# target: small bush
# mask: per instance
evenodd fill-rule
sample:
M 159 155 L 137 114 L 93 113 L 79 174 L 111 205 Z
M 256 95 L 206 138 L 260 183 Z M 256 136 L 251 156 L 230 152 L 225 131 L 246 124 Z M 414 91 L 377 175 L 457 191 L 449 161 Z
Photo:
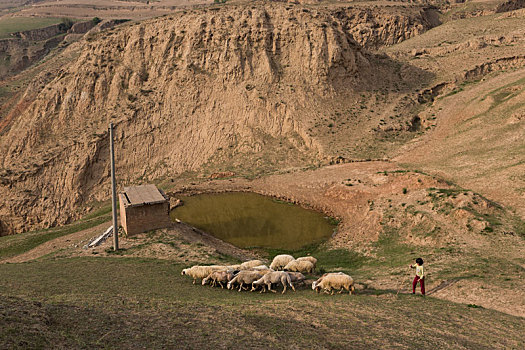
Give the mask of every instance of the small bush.
M 403 188 L 402 192 L 404 193 L 402 194 L 407 194 L 408 191 L 407 188 Z
M 61 23 L 61 27 L 62 25 L 64 30 L 68 30 L 72 27 L 74 23 L 72 19 L 68 18 L 62 18 Z

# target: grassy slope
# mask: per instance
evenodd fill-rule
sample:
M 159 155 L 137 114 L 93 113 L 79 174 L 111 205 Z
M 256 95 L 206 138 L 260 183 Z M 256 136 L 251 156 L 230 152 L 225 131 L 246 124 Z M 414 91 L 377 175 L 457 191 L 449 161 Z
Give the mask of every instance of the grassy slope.
M 39 245 L 56 238 L 60 237 L 83 230 L 96 226 L 110 219 L 111 218 L 110 207 L 105 206 L 81 220 L 69 225 L 66 225 L 61 227 L 44 230 L 33 231 L 20 234 L 0 237 L 0 260 L 15 256 L 31 250 Z
M 22 264 L 1 265 L 0 295 L 0 308 L 5 316 L 0 319 L 0 348 L 54 347 L 157 348 L 163 347 L 192 348 L 230 347 L 236 344 L 244 344 L 253 348 L 271 347 L 356 348 L 371 347 L 394 348 L 520 348 L 524 345 L 522 335 L 524 328 L 523 319 L 480 308 L 475 308 L 434 299 L 402 295 L 395 297 L 395 292 L 364 293 L 353 296 L 335 296 L 317 295 L 307 288 L 285 296 L 220 290 L 191 284 L 190 280 L 180 275 L 181 267 L 168 262 L 155 260 L 115 258 L 80 258 L 63 260 L 51 260 Z
M 23 31 L 41 28 L 60 23 L 64 20 L 60 18 L 48 17 L 6 17 L 4 18 L 0 18 L 0 38 L 5 38 L 9 37 L 9 33 L 15 33 L 13 32 Z

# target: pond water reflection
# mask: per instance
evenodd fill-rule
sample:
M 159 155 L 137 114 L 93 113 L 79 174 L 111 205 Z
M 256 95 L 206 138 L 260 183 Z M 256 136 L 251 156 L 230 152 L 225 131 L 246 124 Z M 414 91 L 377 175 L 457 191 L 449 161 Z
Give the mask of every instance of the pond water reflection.
M 261 247 L 291 250 L 297 249 L 307 245 L 324 241 L 331 237 L 335 226 L 331 224 L 329 218 L 318 212 L 306 209 L 296 205 L 253 193 L 237 192 L 229 192 L 229 193 L 205 194 L 182 198 L 184 205 L 176 208 L 170 213 L 173 220 L 178 219 L 209 233 L 223 240 L 241 248 L 254 247 Z

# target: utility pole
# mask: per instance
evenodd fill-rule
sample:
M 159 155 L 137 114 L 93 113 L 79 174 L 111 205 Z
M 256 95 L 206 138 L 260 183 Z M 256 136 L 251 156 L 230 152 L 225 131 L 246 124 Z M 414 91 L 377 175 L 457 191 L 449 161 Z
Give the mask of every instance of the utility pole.
M 112 196 L 112 206 L 113 226 L 114 250 L 117 251 L 118 249 L 118 227 L 117 220 L 116 187 L 115 168 L 114 145 L 114 130 L 113 123 L 110 123 L 109 127 L 110 139 L 110 148 L 111 170 Z

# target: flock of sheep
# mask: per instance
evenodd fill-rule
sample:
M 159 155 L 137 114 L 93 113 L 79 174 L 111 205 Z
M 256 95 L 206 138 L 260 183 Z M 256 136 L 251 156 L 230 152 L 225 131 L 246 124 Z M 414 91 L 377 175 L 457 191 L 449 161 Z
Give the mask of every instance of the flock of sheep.
M 195 284 L 197 279 L 202 279 L 202 285 L 210 284 L 213 288 L 219 284 L 222 289 L 226 285 L 227 289 L 232 289 L 238 286 L 238 290 L 249 290 L 254 291 L 260 288 L 262 293 L 265 292 L 267 287 L 269 291 L 276 292 L 272 289 L 272 285 L 283 285 L 283 295 L 289 285 L 295 292 L 295 284 L 304 283 L 305 279 L 304 273 L 313 273 L 316 267 L 317 259 L 311 256 L 301 257 L 296 259 L 290 255 L 283 254 L 275 256 L 269 268 L 261 260 L 251 260 L 238 265 L 223 266 L 219 265 L 203 266 L 194 266 L 190 268 L 183 269 L 181 274 L 189 276 L 193 278 L 193 284 Z M 312 289 L 318 293 L 322 290 L 326 293 L 334 294 L 338 289 L 341 294 L 345 289 L 350 295 L 354 290 L 354 281 L 349 275 L 340 272 L 324 274 L 312 284 Z

